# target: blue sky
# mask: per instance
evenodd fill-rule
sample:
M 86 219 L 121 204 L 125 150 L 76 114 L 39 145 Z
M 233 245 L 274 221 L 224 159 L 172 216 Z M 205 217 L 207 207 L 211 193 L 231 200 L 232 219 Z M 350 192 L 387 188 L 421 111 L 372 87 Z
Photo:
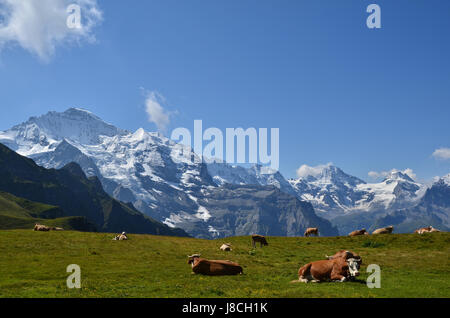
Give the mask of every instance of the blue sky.
M 205 128 L 252 127 L 280 128 L 280 171 L 287 177 L 295 177 L 296 169 L 305 163 L 312 166 L 332 162 L 348 173 L 370 181 L 368 172 L 411 168 L 422 180 L 450 172 L 450 126 L 450 1 L 424 0 L 369 1 L 357 0 L 302 1 L 292 0 L 202 0 L 100 1 L 86 0 L 102 12 L 102 18 L 84 35 L 54 42 L 44 57 L 35 52 L 39 37 L 33 35 L 29 40 L 16 41 L 13 35 L 2 33 L 2 23 L 0 18 L 0 90 L 2 114 L 0 118 L 0 130 L 5 130 L 33 115 L 39 115 L 51 110 L 62 111 L 72 106 L 85 108 L 119 127 L 134 131 L 140 127 L 155 131 L 157 126 L 146 119 L 145 100 L 149 92 L 157 92 L 166 99 L 162 104 L 165 112 L 172 114 L 167 125 L 167 133 L 178 126 L 193 129 L 193 119 L 202 119 Z M 368 29 L 366 25 L 366 7 L 373 2 L 379 4 L 382 11 L 382 29 Z M 442 147 L 440 158 L 431 154 Z M 49 3 L 66 0 L 45 0 Z

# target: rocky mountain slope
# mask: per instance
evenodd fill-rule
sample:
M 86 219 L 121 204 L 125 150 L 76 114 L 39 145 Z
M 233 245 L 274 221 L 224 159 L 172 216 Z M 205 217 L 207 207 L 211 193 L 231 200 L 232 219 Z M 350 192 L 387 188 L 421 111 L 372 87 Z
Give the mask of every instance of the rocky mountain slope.
M 18 197 L 60 208 L 56 210 L 49 209 L 45 215 L 50 216 L 50 212 L 58 213 L 52 217 L 83 217 L 96 226 L 97 230 L 105 232 L 122 232 L 154 234 L 186 236 L 185 232 L 179 229 L 173 229 L 142 214 L 131 205 L 127 205 L 110 197 L 103 189 L 101 184 L 97 177 L 87 178 L 78 164 L 72 162 L 59 169 L 48 169 L 38 166 L 33 160 L 19 155 L 0 143 L 0 190 Z M 36 216 L 42 217 L 42 213 Z

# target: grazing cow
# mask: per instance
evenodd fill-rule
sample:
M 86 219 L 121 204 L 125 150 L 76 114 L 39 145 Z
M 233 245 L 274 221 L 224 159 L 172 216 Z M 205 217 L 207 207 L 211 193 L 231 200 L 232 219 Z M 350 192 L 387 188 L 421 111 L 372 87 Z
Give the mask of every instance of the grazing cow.
M 369 234 L 366 230 L 365 228 L 364 228 L 360 230 L 357 230 L 353 231 L 347 235 L 351 236 L 367 235 L 369 235 Z
M 334 259 L 328 260 L 322 260 L 309 263 L 300 268 L 298 273 L 299 279 L 292 282 L 316 282 L 333 281 L 342 282 L 347 281 L 359 275 L 359 265 L 358 261 L 353 258 L 346 259 L 338 257 Z
M 113 240 L 120 240 L 118 241 L 124 240 L 128 240 L 128 238 L 125 232 L 122 232 L 122 234 L 118 235 L 113 238 Z
M 258 242 L 260 243 L 260 247 L 264 246 L 268 246 L 269 245 L 265 237 L 261 235 L 253 234 L 252 237 L 252 245 L 255 249 L 256 245 L 257 241 Z
M 231 248 L 231 243 L 224 243 L 220 248 L 220 250 L 225 251 L 229 251 L 233 250 Z
M 51 228 L 47 226 L 39 224 L 35 224 L 34 229 L 34 231 L 46 231 L 46 232 L 51 230 Z
M 392 233 L 394 228 L 392 227 L 394 226 L 387 226 L 389 227 L 379 228 L 381 229 L 376 229 L 376 230 L 371 233 L 373 234 L 390 234 Z
M 343 258 L 344 260 L 351 259 L 355 259 L 358 263 L 360 266 L 362 263 L 362 257 L 357 254 L 353 252 L 346 250 L 342 250 L 332 255 L 334 256 L 329 256 L 325 255 L 325 257 L 329 260 L 340 258 Z
M 201 254 L 195 254 L 188 257 L 188 264 L 191 264 L 192 268 L 193 274 L 198 274 L 215 276 L 224 275 L 232 275 L 243 274 L 243 270 L 241 266 L 237 263 L 226 260 L 209 260 L 202 258 L 200 258 Z
M 318 228 L 307 228 L 304 234 L 305 237 L 308 237 L 313 234 L 317 236 L 319 235 L 319 231 Z

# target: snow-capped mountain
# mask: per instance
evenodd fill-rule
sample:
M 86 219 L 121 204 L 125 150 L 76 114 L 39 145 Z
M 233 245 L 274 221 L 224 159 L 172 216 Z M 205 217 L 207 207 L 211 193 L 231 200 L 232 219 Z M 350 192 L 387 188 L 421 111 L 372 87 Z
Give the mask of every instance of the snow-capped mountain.
M 282 191 L 289 194 L 296 195 L 296 192 L 289 182 L 277 171 L 269 171 L 270 168 L 259 165 L 254 165 L 248 169 L 241 166 L 237 166 L 218 163 L 212 163 L 207 165 L 208 171 L 217 185 L 231 184 L 240 185 L 263 185 L 261 186 L 271 185 L 276 187 Z
M 311 202 L 317 211 L 322 212 L 329 218 L 341 214 L 359 211 L 372 211 L 401 208 L 414 205 L 424 192 L 424 186 L 414 180 L 406 174 L 399 171 L 393 170 L 382 182 L 376 183 L 369 183 L 347 174 L 337 167 L 329 164 L 319 168 L 311 169 L 312 173 L 304 173 L 299 179 L 290 179 L 289 181 L 299 197 L 304 200 Z
M 26 156 L 34 154 L 52 151 L 61 140 L 65 138 L 78 141 L 83 144 L 97 144 L 99 141 L 99 136 L 109 136 L 124 135 L 128 132 L 117 128 L 110 124 L 106 123 L 93 114 L 86 110 L 75 108 L 71 108 L 62 113 L 56 112 L 50 112 L 45 115 L 37 117 L 31 117 L 27 122 L 17 125 L 10 129 L 4 132 L 0 132 L 0 141 L 11 149 L 22 155 Z
M 283 192 L 257 191 L 263 185 L 274 186 L 291 193 L 290 197 L 299 202 L 291 186 L 279 173 L 271 174 L 262 174 L 259 165 L 249 170 L 224 164 L 206 166 L 191 149 L 183 147 L 184 157 L 180 157 L 180 145 L 157 133 L 150 133 L 140 129 L 133 133 L 115 127 L 106 123 L 90 112 L 77 108 L 72 108 L 62 113 L 51 112 L 39 117 L 32 117 L 26 122 L 0 133 L 0 141 L 20 154 L 30 157 L 40 165 L 49 168 L 60 168 L 71 162 L 77 162 L 88 176 L 97 176 L 107 193 L 124 202 L 132 202 L 136 208 L 150 216 L 172 227 L 180 227 L 192 235 L 207 238 L 219 237 L 233 232 L 235 226 L 250 231 L 254 229 L 248 223 L 260 219 L 259 226 L 266 234 L 289 235 L 300 235 L 305 226 L 321 223 L 323 228 L 328 229 L 323 234 L 334 235 L 338 232 L 326 221 L 312 215 L 313 207 L 308 203 L 293 203 L 286 199 L 279 199 Z M 274 219 L 262 216 L 269 212 L 266 208 L 255 208 L 250 219 L 235 216 L 246 206 L 257 205 L 266 202 L 265 195 L 280 203 L 277 213 L 284 215 L 290 211 L 295 217 L 286 219 L 297 220 L 294 229 L 288 226 L 284 227 L 285 232 L 275 231 L 277 224 L 270 224 Z M 226 193 L 244 193 L 241 203 L 242 207 L 229 205 L 230 200 L 219 195 L 218 188 L 233 182 L 256 185 L 254 191 L 248 192 L 240 188 L 228 189 Z M 240 179 L 232 176 L 241 175 Z
M 147 132 L 142 128 L 133 133 L 114 127 L 88 111 L 72 107 L 63 113 L 51 112 L 39 117 L 32 117 L 26 122 L 0 133 L 0 142 L 21 154 L 29 157 L 45 168 L 61 168 L 71 162 L 77 162 L 88 176 L 97 176 L 106 192 L 118 200 L 131 203 L 142 212 L 172 227 L 180 227 L 195 236 L 209 238 L 238 233 L 232 227 L 254 230 L 249 223 L 259 219 L 274 223 L 272 219 L 265 217 L 266 207 L 253 210 L 251 218 L 242 218 L 241 211 L 245 206 L 268 204 L 266 199 L 259 196 L 267 195 L 280 204 L 279 211 L 288 211 L 288 206 L 294 206 L 290 213 L 296 217 L 286 218 L 299 223 L 295 228 L 298 232 L 307 224 L 312 225 L 311 209 L 301 204 L 280 200 L 283 193 L 312 205 L 321 217 L 331 220 L 342 231 L 360 224 L 372 224 L 375 218 L 398 209 L 406 209 L 416 206 L 429 188 L 416 181 L 405 172 L 393 170 L 379 183 L 369 183 L 348 174 L 332 164 L 315 167 L 302 166 L 298 179 L 287 180 L 279 173 L 258 165 L 248 168 L 221 163 L 206 164 L 189 148 L 177 144 L 158 133 Z M 258 229 L 266 229 L 264 233 L 283 233 L 273 232 L 277 224 L 259 223 Z M 236 206 L 231 197 L 234 190 L 237 198 L 241 198 L 241 207 Z M 287 226 L 284 235 L 301 235 Z M 279 188 L 279 192 L 260 190 L 266 187 Z M 450 183 L 450 176 L 445 176 L 440 181 L 445 184 Z M 331 226 L 321 224 L 328 230 L 329 235 L 335 233 Z M 253 191 L 248 191 L 246 186 L 254 186 Z M 219 195 L 222 190 L 228 194 L 223 196 Z M 181 148 L 185 157 L 179 157 Z M 283 212 L 279 219 L 286 219 Z M 230 184 L 237 187 L 226 188 Z
M 392 211 L 381 216 L 373 223 L 372 228 L 389 225 L 393 225 L 397 232 L 405 232 L 410 233 L 418 228 L 428 226 L 430 225 L 438 229 L 445 231 L 450 231 L 450 173 L 434 182 L 431 187 L 426 190 L 425 194 L 414 207 Z

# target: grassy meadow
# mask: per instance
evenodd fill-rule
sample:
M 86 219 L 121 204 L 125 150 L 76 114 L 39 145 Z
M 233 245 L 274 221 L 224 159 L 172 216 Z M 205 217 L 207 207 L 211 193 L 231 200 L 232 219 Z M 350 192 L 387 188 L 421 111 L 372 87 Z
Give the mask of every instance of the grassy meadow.
M 214 240 L 143 235 L 129 235 L 130 241 L 112 241 L 113 234 L 74 232 L 35 232 L 31 230 L 2 230 L 0 234 L 0 297 L 201 297 L 250 297 L 254 298 L 283 297 L 450 297 L 450 233 L 434 233 L 422 235 L 404 234 L 352 237 L 320 237 L 304 238 L 268 237 L 269 247 L 252 249 L 250 237 L 236 237 Z M 300 266 L 311 261 L 323 259 L 325 254 L 331 255 L 342 249 L 348 249 L 360 254 L 363 260 L 359 281 L 342 283 L 295 284 L 289 283 L 296 278 Z M 186 256 L 193 253 L 201 253 L 203 257 L 210 259 L 228 259 L 240 263 L 244 269 L 244 275 L 217 277 L 192 275 Z M 81 268 L 82 289 L 67 289 L 66 280 L 70 273 L 66 273 L 66 267 L 70 264 L 78 264 Z M 378 264 L 381 268 L 381 289 L 369 289 L 365 283 L 367 277 L 366 268 L 368 264 Z M 223 242 L 232 242 L 234 251 L 226 252 L 218 250 Z

